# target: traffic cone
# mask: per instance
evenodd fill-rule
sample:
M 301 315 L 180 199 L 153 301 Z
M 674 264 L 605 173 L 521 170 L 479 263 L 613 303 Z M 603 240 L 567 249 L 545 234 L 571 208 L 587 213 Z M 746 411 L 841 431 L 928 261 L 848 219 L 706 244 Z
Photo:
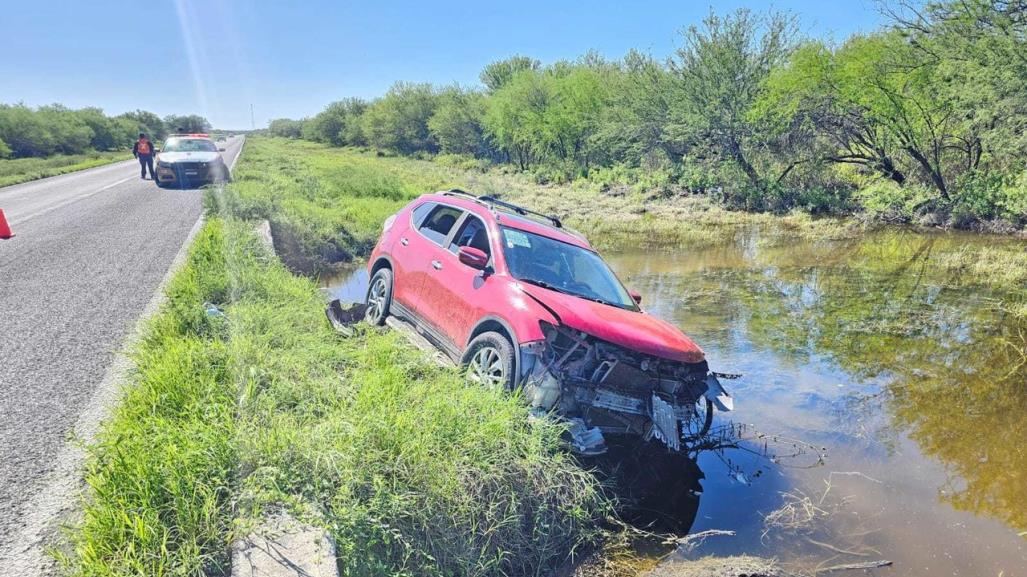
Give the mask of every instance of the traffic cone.
M 0 239 L 8 239 L 14 236 L 6 220 L 4 213 L 2 209 L 0 209 Z

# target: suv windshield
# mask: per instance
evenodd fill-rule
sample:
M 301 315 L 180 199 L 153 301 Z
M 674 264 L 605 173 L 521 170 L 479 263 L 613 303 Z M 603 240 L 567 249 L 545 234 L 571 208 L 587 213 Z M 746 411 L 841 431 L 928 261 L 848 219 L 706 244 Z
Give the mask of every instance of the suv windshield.
M 524 282 L 609 305 L 630 310 L 638 310 L 631 296 L 600 257 L 592 251 L 540 235 L 517 229 L 501 227 L 503 238 L 503 252 L 511 275 Z
M 164 152 L 195 152 L 204 151 L 213 152 L 217 151 L 217 147 L 212 141 L 203 139 L 169 138 L 165 143 L 162 150 Z

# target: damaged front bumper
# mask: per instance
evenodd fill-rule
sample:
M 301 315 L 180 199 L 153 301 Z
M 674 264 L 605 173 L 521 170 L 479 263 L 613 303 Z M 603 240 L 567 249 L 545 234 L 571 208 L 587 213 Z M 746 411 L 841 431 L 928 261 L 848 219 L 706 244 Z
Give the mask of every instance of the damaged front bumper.
M 565 327 L 545 325 L 546 339 L 522 345 L 520 351 L 519 384 L 525 399 L 536 415 L 553 414 L 567 423 L 568 444 L 578 453 L 590 455 L 606 452 L 606 438 L 610 436 L 629 437 L 658 442 L 675 452 L 685 450 L 709 431 L 714 410 L 731 411 L 734 401 L 718 380 L 718 374 L 708 371 L 706 362 L 694 363 L 675 362 L 632 351 Z

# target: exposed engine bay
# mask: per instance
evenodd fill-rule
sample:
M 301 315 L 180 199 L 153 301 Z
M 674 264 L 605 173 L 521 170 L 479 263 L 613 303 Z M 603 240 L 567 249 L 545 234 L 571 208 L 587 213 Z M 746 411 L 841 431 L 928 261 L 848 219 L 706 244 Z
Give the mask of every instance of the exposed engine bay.
M 710 430 L 714 408 L 724 411 L 731 411 L 733 401 L 718 381 L 718 374 L 709 371 L 706 361 L 695 363 L 678 362 L 636 352 L 567 327 L 543 324 L 545 339 L 521 347 L 521 385 L 525 396 L 535 414 L 554 414 L 568 423 L 570 445 L 579 454 L 596 455 L 606 452 L 606 435 L 628 436 L 661 443 L 674 452 L 685 450 Z

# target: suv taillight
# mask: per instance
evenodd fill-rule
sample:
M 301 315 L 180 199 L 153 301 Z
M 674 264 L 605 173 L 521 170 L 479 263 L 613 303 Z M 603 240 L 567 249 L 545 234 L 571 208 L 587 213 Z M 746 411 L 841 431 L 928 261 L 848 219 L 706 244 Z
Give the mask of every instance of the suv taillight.
M 397 214 L 389 216 L 384 222 L 383 227 L 383 234 L 389 231 L 389 230 L 396 220 Z

